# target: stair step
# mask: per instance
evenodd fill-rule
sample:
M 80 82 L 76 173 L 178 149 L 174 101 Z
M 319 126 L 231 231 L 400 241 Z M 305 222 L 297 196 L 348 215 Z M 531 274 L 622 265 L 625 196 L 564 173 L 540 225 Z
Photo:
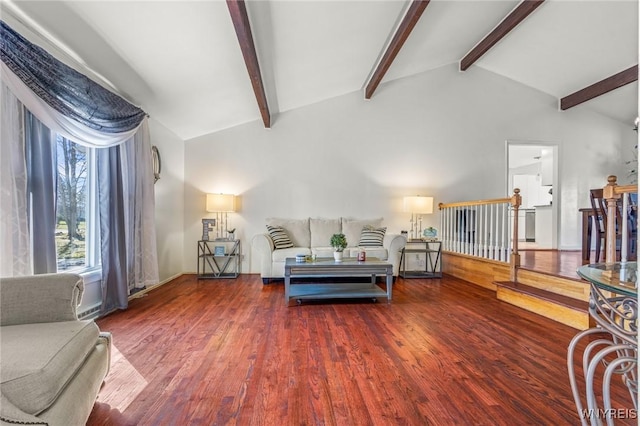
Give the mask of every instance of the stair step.
M 526 285 L 521 283 L 509 281 L 503 281 L 501 282 L 496 282 L 496 285 L 507 288 L 522 293 L 537 297 L 537 298 L 551 302 L 570 308 L 587 312 L 588 310 L 588 302 L 576 299 L 538 288 Z
M 554 293 L 574 299 L 582 300 L 586 302 L 589 300 L 590 288 L 588 284 L 583 280 L 576 278 L 561 277 L 556 275 L 544 272 L 520 268 L 517 274 L 517 283 Z
M 508 281 L 501 281 L 495 283 L 497 287 L 497 298 L 503 301 L 578 329 L 583 330 L 589 328 L 588 302 L 576 299 L 538 288 L 526 285 L 521 283 Z

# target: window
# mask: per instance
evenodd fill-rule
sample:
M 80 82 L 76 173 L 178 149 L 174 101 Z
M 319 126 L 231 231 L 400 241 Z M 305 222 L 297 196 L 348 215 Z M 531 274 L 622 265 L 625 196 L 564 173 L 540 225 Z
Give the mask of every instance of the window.
M 56 224 L 55 235 L 58 271 L 71 271 L 78 272 L 98 265 L 97 246 L 98 227 L 96 211 L 95 154 L 94 150 L 75 143 L 57 134 L 56 138 L 57 176 L 57 189 Z

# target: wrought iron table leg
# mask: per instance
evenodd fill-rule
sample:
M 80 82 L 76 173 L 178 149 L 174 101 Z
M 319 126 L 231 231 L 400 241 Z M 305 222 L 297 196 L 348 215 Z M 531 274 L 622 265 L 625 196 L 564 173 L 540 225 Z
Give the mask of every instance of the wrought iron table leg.
M 613 361 L 607 366 L 603 379 L 603 394 L 604 408 L 606 413 L 611 413 L 612 408 L 610 390 L 611 378 L 614 373 L 623 374 L 633 373 L 633 369 L 637 367 L 637 354 L 635 357 L 627 356 L 620 357 Z M 637 409 L 637 383 L 633 383 L 636 385 L 636 394 L 634 397 L 632 390 L 629 388 L 631 395 L 636 411 Z M 612 416 L 607 416 L 607 426 L 613 426 L 614 422 Z M 627 352 L 628 348 L 623 351 Z M 629 383 L 625 384 L 629 387 Z
M 586 386 L 586 393 L 589 412 L 591 416 L 591 425 L 602 425 L 602 423 L 596 415 L 599 411 L 598 410 L 594 386 L 595 371 L 602 361 L 603 363 L 606 356 L 629 347 L 626 345 L 619 344 L 617 345 L 613 345 L 600 350 L 595 355 L 589 362 L 589 366 L 585 376 Z M 611 405 L 611 401 L 604 399 L 603 404 L 605 408 Z
M 571 388 L 579 417 L 580 417 L 582 426 L 589 426 L 583 413 L 583 407 L 576 378 L 574 364 L 574 354 L 577 346 L 582 338 L 595 334 L 600 334 L 605 333 L 602 329 L 596 328 L 592 328 L 580 332 L 573 337 L 568 348 L 567 357 L 567 365 Z M 586 374 L 587 367 L 584 363 L 584 353 L 583 355 L 583 370 Z

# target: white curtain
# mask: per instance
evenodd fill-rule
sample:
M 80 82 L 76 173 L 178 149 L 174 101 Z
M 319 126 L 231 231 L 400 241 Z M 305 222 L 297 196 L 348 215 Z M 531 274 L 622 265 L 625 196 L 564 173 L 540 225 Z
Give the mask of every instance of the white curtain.
M 128 272 L 129 292 L 135 288 L 142 288 L 159 283 L 157 263 L 157 253 L 155 233 L 155 202 L 151 147 L 147 120 L 144 120 L 134 138 L 122 146 L 122 166 L 126 197 L 125 208 L 128 212 L 125 216 L 127 255 L 127 264 L 132 265 Z M 148 177 L 144 179 L 136 178 L 136 175 Z
M 20 101 L 40 120 L 52 130 L 81 145 L 101 149 L 118 146 L 121 151 L 125 205 L 127 273 L 127 290 L 157 284 L 159 280 L 156 248 L 154 179 L 152 167 L 150 136 L 147 117 L 134 131 L 125 133 L 103 133 L 66 119 L 43 102 L 14 75 L 3 63 L 1 79 L 7 83 L 8 90 L 3 89 L 2 98 L 3 105 L 2 118 L 2 251 L 0 255 L 4 275 L 31 274 L 31 264 L 26 203 L 26 176 L 21 117 L 16 117 L 21 109 L 13 104 Z M 5 263 L 12 265 L 5 273 Z M 11 90 L 15 96 L 4 95 Z M 4 214 L 12 206 L 11 214 Z M 4 238 L 10 234 L 14 239 Z M 5 196 L 11 203 L 5 203 Z M 10 108 L 18 112 L 11 113 Z M 10 124 L 5 126 L 5 120 Z
M 0 84 L 1 100 L 0 166 L 0 276 L 15 276 L 32 274 L 32 265 L 27 204 L 27 178 L 23 128 L 22 106 L 18 100 L 8 89 L 5 84 Z

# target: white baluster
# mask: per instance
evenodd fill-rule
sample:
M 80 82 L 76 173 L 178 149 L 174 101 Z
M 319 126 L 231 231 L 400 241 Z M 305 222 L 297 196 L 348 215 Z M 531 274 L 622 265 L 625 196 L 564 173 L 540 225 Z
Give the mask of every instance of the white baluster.
M 489 219 L 490 217 L 489 226 L 489 259 L 495 259 L 496 257 L 495 248 L 495 244 L 496 234 L 494 231 L 496 218 L 494 209 L 492 204 L 489 208 Z
M 504 219 L 502 216 L 502 209 L 501 211 L 502 205 L 500 204 L 496 204 L 496 214 L 497 218 L 496 229 L 496 260 L 501 260 L 502 251 L 501 248 L 501 238 L 502 224 Z
M 465 213 L 466 217 L 465 224 L 465 231 L 466 235 L 465 240 L 466 240 L 465 247 L 465 253 L 467 254 L 471 254 L 471 244 L 472 242 L 471 237 L 472 233 L 470 232 L 471 228 L 470 224 L 471 222 L 471 209 L 469 208 L 465 208 Z
M 479 252 L 478 245 L 479 234 L 478 223 L 478 218 L 479 210 L 477 206 L 474 206 L 471 212 L 473 218 L 472 229 L 474 230 L 472 236 L 472 254 L 477 257 Z
M 480 216 L 478 219 L 478 223 L 480 227 L 479 243 L 480 251 L 477 256 L 483 257 L 485 256 L 486 240 L 487 235 L 486 234 L 487 230 L 486 223 L 487 211 L 486 206 L 480 206 L 479 213 L 480 211 Z
M 622 220 L 621 229 L 622 234 L 621 237 L 621 262 L 626 262 L 628 255 L 628 220 L 629 196 L 626 192 L 622 194 L 623 202 L 621 220 Z
M 508 220 L 509 222 L 507 205 L 503 204 L 501 207 L 502 214 L 501 235 L 501 247 L 500 260 L 505 262 L 507 252 L 506 247 L 505 236 L 508 231 Z
M 490 236 L 491 238 L 491 206 L 486 204 L 485 208 L 484 231 L 485 237 L 484 258 L 490 259 L 491 257 Z

